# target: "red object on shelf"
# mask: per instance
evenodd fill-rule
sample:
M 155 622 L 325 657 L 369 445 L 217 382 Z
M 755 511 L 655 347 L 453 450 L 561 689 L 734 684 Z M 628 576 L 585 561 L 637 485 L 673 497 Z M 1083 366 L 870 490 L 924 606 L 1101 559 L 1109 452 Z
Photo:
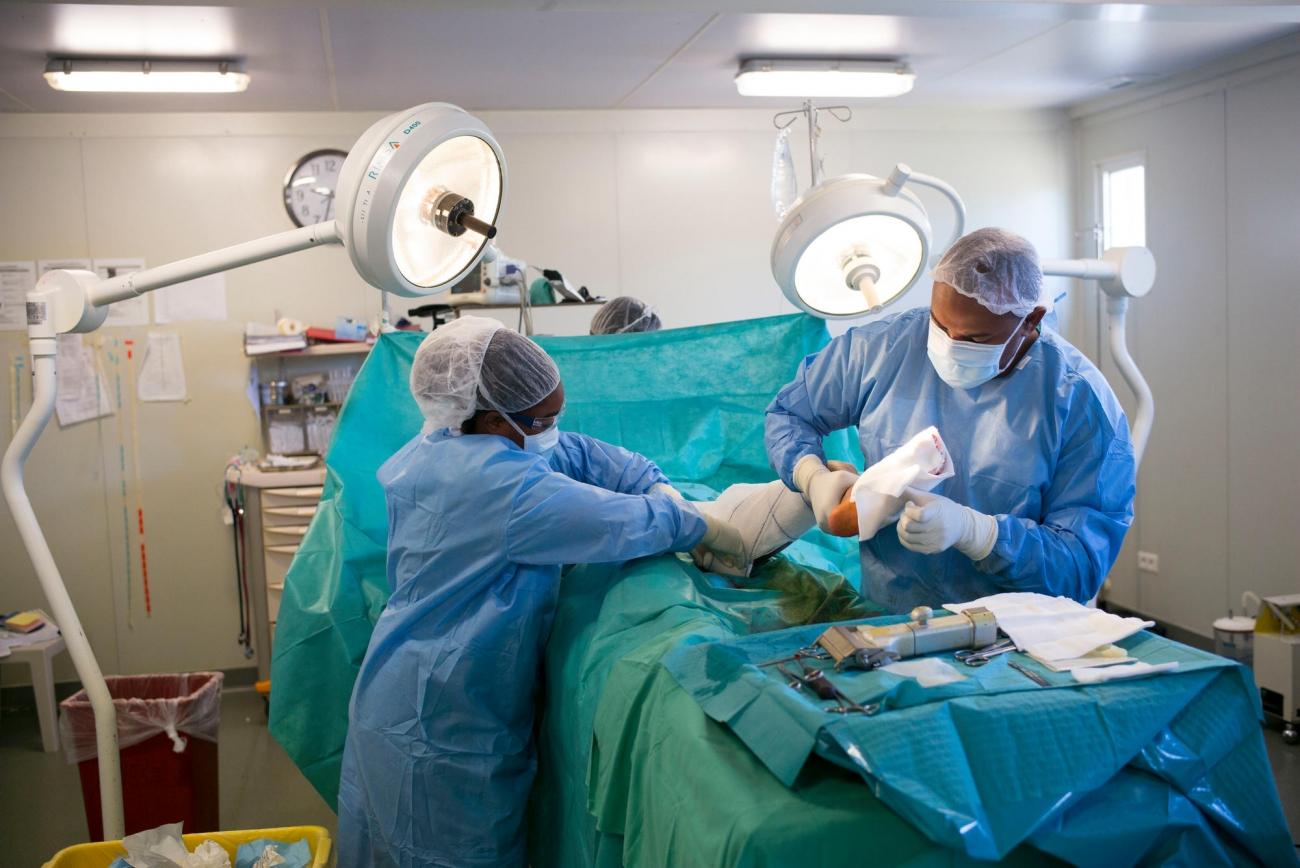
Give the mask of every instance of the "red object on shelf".
M 125 835 L 170 823 L 183 822 L 185 832 L 219 831 L 218 743 L 186 732 L 191 723 L 215 736 L 223 675 L 212 671 L 186 674 L 105 677 L 118 712 L 119 736 L 125 741 L 156 728 L 158 732 L 120 749 Z M 65 736 L 71 736 L 74 751 L 95 743 L 94 713 L 83 689 L 60 704 L 64 720 L 60 722 Z M 94 755 L 78 763 L 90 841 L 103 841 L 98 759 Z M 175 720 L 179 736 L 185 740 L 184 749 L 177 753 L 173 739 L 159 728 L 141 722 L 144 716 L 155 720 L 164 705 L 166 715 Z
M 366 343 L 363 341 L 337 338 L 333 328 L 312 327 L 308 327 L 305 333 L 308 340 L 312 342 L 329 343 Z

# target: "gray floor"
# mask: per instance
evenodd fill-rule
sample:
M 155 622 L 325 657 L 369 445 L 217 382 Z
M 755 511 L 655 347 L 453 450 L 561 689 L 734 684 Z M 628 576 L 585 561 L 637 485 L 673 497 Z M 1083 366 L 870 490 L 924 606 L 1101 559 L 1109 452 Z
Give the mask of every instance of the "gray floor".
M 39 866 L 64 847 L 88 840 L 77 767 L 68 765 L 61 754 L 43 754 L 34 708 L 5 706 L 0 721 L 0 766 L 4 783 L 0 793 L 0 863 L 15 866 Z M 261 698 L 250 689 L 234 689 L 223 695 L 220 735 L 220 812 L 222 828 L 231 830 L 265 828 L 289 825 L 321 825 L 335 833 L 336 817 L 269 734 Z
M 61 848 L 86 840 L 86 827 L 77 772 L 58 755 L 42 753 L 34 709 L 4 707 L 0 732 L 0 763 L 4 784 L 0 794 L 0 841 L 4 841 L 3 862 L 11 866 L 39 866 Z M 333 837 L 337 820 L 332 812 L 268 733 L 261 699 L 249 689 L 228 690 L 223 698 L 220 738 L 221 826 L 231 830 L 307 824 L 326 826 Z M 1294 840 L 1300 840 L 1300 746 L 1285 746 L 1276 728 L 1265 731 L 1265 741 Z

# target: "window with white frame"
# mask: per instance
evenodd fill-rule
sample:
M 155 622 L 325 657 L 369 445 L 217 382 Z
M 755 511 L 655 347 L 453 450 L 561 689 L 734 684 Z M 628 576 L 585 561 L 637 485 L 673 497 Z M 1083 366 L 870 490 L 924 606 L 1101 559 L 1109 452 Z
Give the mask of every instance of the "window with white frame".
M 1145 165 L 1142 155 L 1135 155 L 1100 164 L 1101 244 L 1103 250 L 1117 247 L 1146 246 L 1145 225 L 1146 216 L 1145 197 Z

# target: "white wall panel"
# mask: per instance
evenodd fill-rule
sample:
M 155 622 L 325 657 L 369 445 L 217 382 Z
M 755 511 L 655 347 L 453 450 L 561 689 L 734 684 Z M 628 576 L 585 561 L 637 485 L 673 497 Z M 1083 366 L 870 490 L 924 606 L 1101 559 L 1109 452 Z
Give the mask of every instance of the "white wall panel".
M 1242 85 L 1228 93 L 1226 122 L 1227 258 L 1227 404 L 1229 476 L 1229 580 L 1223 605 L 1238 610 L 1242 591 L 1278 594 L 1300 592 L 1300 452 L 1293 438 L 1300 432 L 1300 209 L 1300 172 L 1300 75 L 1293 72 Z
M 369 316 L 378 311 L 378 296 L 357 278 L 341 249 L 315 249 L 227 274 L 229 320 L 158 327 L 181 334 L 191 401 L 139 407 L 141 467 L 154 618 L 144 619 L 133 551 L 134 617 L 128 626 L 118 464 L 119 443 L 130 445 L 130 427 L 117 418 L 49 431 L 32 457 L 30 476 L 35 504 L 106 671 L 128 672 L 241 666 L 229 529 L 220 520 L 220 478 L 226 457 L 258 439 L 257 421 L 244 396 L 248 365 L 239 345 L 243 323 L 286 315 L 329 326 L 337 315 Z M 600 295 L 637 294 L 659 307 L 669 327 L 790 312 L 770 275 L 768 257 L 776 225 L 769 194 L 773 129 L 768 111 L 492 112 L 483 117 L 499 134 L 510 170 L 510 192 L 498 240 L 509 255 L 555 269 Z M 290 161 L 317 147 L 346 147 L 378 116 L 374 113 L 31 115 L 0 117 L 0 259 L 142 257 L 153 264 L 289 228 L 279 187 Z M 1069 240 L 1068 133 L 1060 114 L 862 110 L 848 128 L 826 123 L 827 170 L 884 173 L 899 159 L 953 182 L 966 197 L 973 225 L 1000 224 L 1021 231 L 1054 256 Z M 11 605 L 37 605 L 42 599 L 11 522 L 0 506 L 0 551 L 14 554 L 0 568 Z M 538 331 L 584 333 L 589 310 L 537 312 Z M 0 331 L 0 360 L 26 351 L 22 333 Z M 147 328 L 101 330 L 93 340 L 144 339 Z M 943 200 L 926 195 L 942 235 L 950 226 Z M 801 143 L 795 155 L 802 187 L 807 187 L 807 160 Z M 0 406 L 9 406 L 8 376 L 0 384 Z M 923 287 L 907 303 L 926 303 Z M 6 681 L 26 677 L 8 666 Z M 73 677 L 64 660 L 58 677 Z M 0 448 L 11 435 L 0 426 Z
M 1278 72 L 1266 78 L 1246 70 L 1178 92 L 1156 95 L 1147 103 L 1081 117 L 1077 124 L 1078 176 L 1085 203 L 1078 213 L 1081 226 L 1092 220 L 1091 185 L 1095 162 L 1139 151 L 1146 154 L 1148 243 L 1159 264 L 1155 290 L 1131 306 L 1130 345 L 1153 390 L 1157 409 L 1152 436 L 1139 477 L 1137 522 L 1112 576 L 1116 601 L 1207 636 L 1214 618 L 1239 608 L 1242 590 L 1280 593 L 1300 589 L 1296 565 L 1300 555 L 1300 464 L 1292 437 L 1300 427 L 1300 395 L 1293 378 L 1300 363 L 1299 222 L 1295 207 L 1300 190 L 1295 171 L 1300 122 L 1300 69 L 1278 62 Z M 1159 574 L 1138 573 L 1137 549 L 1159 554 Z M 1100 320 L 1094 298 L 1085 332 L 1095 336 Z M 1102 369 L 1114 379 L 1108 357 Z

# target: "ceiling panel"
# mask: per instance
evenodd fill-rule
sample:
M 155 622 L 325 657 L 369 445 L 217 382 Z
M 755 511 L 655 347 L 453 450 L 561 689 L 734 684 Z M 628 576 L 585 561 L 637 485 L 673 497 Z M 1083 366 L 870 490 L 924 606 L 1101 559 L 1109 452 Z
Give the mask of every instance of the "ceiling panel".
M 316 9 L 186 6 L 182 7 L 46 4 L 0 4 L 0 88 L 37 112 L 326 110 L 332 108 L 321 37 L 320 16 Z M 60 54 L 91 56 L 128 56 L 132 55 L 206 57 L 234 56 L 246 58 L 252 81 L 244 94 L 161 95 L 64 93 L 48 87 L 42 76 L 48 56 Z
M 960 20 L 869 15 L 766 14 L 721 16 L 693 44 L 627 102 L 626 107 L 744 107 L 789 105 L 790 99 L 740 98 L 732 82 L 741 58 L 768 57 L 805 57 L 906 58 L 919 76 L 919 85 L 1049 30 L 1058 24 L 1042 20 Z
M 940 80 L 927 83 L 926 90 L 936 102 L 969 100 L 1011 108 L 1066 105 L 1106 93 L 1108 80 L 1129 75 L 1142 82 L 1170 76 L 1242 50 L 1295 29 L 1274 23 L 1230 22 L 1187 22 L 1160 20 L 1139 22 L 1075 21 L 1065 22 L 1039 37 L 975 63 Z
M 0 112 L 7 112 L 28 111 L 29 108 L 2 91 L 0 91 Z
M 668 58 L 708 20 L 709 15 L 678 13 L 558 12 L 441 12 L 402 10 L 331 10 L 329 17 L 341 109 L 395 109 L 433 99 L 446 100 L 474 109 L 551 109 L 610 108 Z
M 498 0 L 469 10 L 449 1 L 432 8 L 339 1 L 327 10 L 312 0 L 271 0 L 235 7 L 0 3 L 0 112 L 383 110 L 441 98 L 474 109 L 710 108 L 784 106 L 792 101 L 742 99 L 732 82 L 740 58 L 759 56 L 902 56 L 920 76 L 914 93 L 884 104 L 1008 108 L 1062 106 L 1104 93 L 1106 81 L 1122 75 L 1158 79 L 1300 29 L 1300 7 L 1292 5 L 1233 5 L 1211 2 L 1117 4 L 863 0 L 858 7 L 883 14 L 717 14 L 689 11 L 655 11 L 647 0 L 618 0 L 596 10 L 576 8 L 589 0 Z M 253 80 L 247 93 L 233 95 L 136 95 L 68 94 L 52 91 L 40 76 L 49 54 L 243 56 Z M 810 8 L 840 8 L 840 0 L 810 0 Z M 711 9 L 741 4 L 714 0 Z

